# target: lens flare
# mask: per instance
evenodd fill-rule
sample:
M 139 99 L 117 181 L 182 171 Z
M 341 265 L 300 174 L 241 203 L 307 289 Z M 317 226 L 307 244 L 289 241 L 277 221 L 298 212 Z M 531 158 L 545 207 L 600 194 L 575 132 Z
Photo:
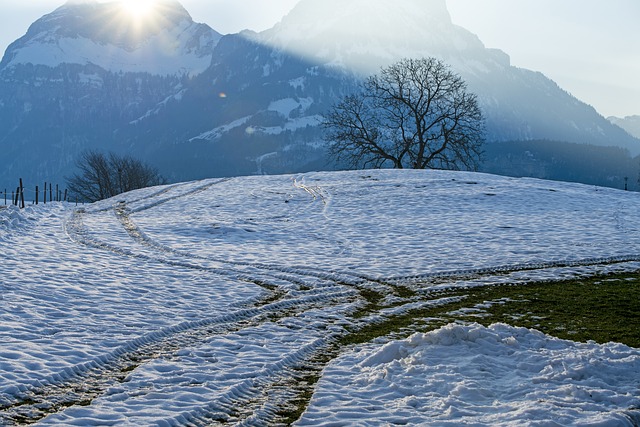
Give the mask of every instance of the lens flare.
M 138 21 L 145 20 L 153 11 L 156 3 L 152 0 L 127 0 L 121 2 L 122 7 L 125 12 L 133 19 Z

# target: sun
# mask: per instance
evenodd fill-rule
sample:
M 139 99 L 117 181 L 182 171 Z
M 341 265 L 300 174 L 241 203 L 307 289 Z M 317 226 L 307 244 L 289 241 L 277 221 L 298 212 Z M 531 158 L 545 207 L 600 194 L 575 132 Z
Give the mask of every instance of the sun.
M 133 20 L 138 21 L 142 21 L 146 19 L 151 15 L 154 10 L 156 1 L 152 0 L 124 0 L 120 2 L 123 9 Z

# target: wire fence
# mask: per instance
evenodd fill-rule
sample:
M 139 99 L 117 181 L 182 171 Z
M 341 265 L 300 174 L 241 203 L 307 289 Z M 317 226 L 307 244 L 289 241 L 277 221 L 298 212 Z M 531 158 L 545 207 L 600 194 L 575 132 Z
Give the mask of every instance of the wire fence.
M 44 182 L 44 186 L 40 187 L 39 185 L 31 186 L 27 187 L 23 185 L 23 181 L 21 178 L 18 185 L 15 189 L 10 189 L 4 188 L 0 193 L 0 202 L 5 206 L 12 205 L 24 208 L 28 205 L 37 205 L 41 203 L 45 204 L 52 202 L 72 202 L 68 190 L 56 184 Z M 74 203 L 78 204 L 77 197 Z

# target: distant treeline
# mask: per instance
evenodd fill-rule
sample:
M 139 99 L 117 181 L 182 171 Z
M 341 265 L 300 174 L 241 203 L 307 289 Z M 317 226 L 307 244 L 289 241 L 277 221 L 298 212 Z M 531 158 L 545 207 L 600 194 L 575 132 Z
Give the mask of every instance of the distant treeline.
M 608 147 L 544 140 L 532 140 L 530 141 L 512 141 L 487 143 L 485 147 L 484 162 L 480 169 L 483 172 L 516 177 L 530 177 L 562 181 L 575 182 L 624 189 L 626 184 L 628 191 L 640 191 L 640 156 L 632 157 L 627 150 L 617 147 Z

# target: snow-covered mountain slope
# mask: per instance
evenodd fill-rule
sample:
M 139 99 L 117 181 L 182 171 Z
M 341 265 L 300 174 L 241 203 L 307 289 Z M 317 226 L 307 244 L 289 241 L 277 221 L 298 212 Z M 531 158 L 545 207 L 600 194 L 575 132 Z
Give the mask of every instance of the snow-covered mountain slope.
M 194 23 L 187 11 L 176 0 L 159 0 L 144 18 L 135 16 L 120 2 L 99 3 L 93 0 L 79 2 L 70 1 L 34 23 L 24 36 L 9 46 L 0 65 L 0 71 L 21 65 L 44 66 L 55 68 L 63 64 L 96 65 L 107 71 L 118 72 L 139 72 L 160 75 L 188 74 L 195 75 L 206 69 L 211 61 L 213 49 L 221 36 L 206 25 Z
M 637 194 L 592 186 L 460 172 L 379 170 L 206 180 L 140 190 L 86 206 L 58 203 L 0 210 L 0 247 L 5 268 L 0 271 L 0 424 L 71 425 L 208 425 L 213 420 L 244 425 L 278 425 L 277 415 L 311 389 L 307 378 L 322 373 L 313 401 L 298 425 L 374 425 L 410 419 L 412 425 L 428 425 L 434 415 L 445 425 L 498 423 L 549 425 L 561 418 L 566 425 L 632 425 L 631 414 L 639 414 L 640 351 L 620 344 L 578 344 L 503 325 L 489 328 L 460 324 L 384 346 L 379 342 L 358 348 L 334 348 L 339 339 L 390 315 L 448 302 L 422 292 L 425 281 L 437 278 L 440 288 L 455 288 L 463 298 L 466 287 L 571 277 L 614 270 L 640 270 L 640 201 Z M 365 318 L 356 315 L 372 293 L 382 295 L 381 308 Z M 329 364 L 326 355 L 341 356 Z

